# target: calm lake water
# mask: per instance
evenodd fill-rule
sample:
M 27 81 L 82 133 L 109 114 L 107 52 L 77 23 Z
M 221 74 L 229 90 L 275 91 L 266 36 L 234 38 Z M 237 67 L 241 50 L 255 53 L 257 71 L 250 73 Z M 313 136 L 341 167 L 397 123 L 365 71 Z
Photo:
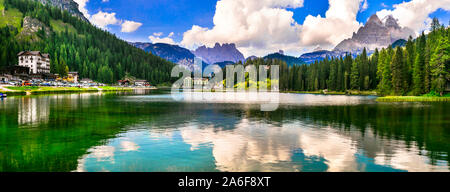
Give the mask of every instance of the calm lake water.
M 201 172 L 206 171 L 285 171 L 289 172 L 306 171 L 359 171 L 363 172 L 384 171 L 450 171 L 450 103 L 378 103 L 374 101 L 375 97 L 345 96 L 329 96 L 298 94 L 281 94 L 279 110 L 271 112 L 262 112 L 259 104 L 251 102 L 236 102 L 220 100 L 213 102 L 206 102 L 190 100 L 175 101 L 168 92 L 143 92 L 141 93 L 120 93 L 104 94 L 96 93 L 23 97 L 11 97 L 0 101 L 0 172 L 21 171 L 94 172 L 109 171 L 115 172 L 128 171 L 164 172 L 177 171 Z

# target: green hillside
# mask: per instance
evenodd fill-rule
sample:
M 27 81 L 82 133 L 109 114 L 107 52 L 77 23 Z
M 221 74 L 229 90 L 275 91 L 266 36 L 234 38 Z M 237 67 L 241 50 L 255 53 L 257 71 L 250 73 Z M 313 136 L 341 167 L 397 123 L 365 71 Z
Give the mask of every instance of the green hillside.
M 18 9 L 13 8 L 6 10 L 5 11 L 4 0 L 0 0 L 0 27 L 4 27 L 8 25 L 11 25 L 17 28 L 20 28 L 21 22 L 22 21 L 23 15 Z
M 137 48 L 118 38 L 114 35 L 106 31 L 104 31 L 88 23 L 70 15 L 67 11 L 62 11 L 55 7 L 45 6 L 40 3 L 29 0 L 0 0 L 0 67 L 17 64 L 17 53 L 24 50 L 39 50 L 42 52 L 49 53 L 51 57 L 51 67 L 52 73 L 58 73 L 64 75 L 69 71 L 78 71 L 82 78 L 88 78 L 106 83 L 113 83 L 125 76 L 127 73 L 140 79 L 145 79 L 154 85 L 171 81 L 170 72 L 174 64 Z M 32 31 L 25 26 L 21 26 L 24 18 L 28 17 L 34 22 L 41 23 L 43 27 L 39 31 L 29 35 L 23 32 Z
M 51 19 L 50 21 L 50 25 L 54 32 L 62 33 L 63 32 L 67 29 L 69 33 L 78 34 L 77 30 L 71 25 L 63 22 L 62 20 L 57 20 Z

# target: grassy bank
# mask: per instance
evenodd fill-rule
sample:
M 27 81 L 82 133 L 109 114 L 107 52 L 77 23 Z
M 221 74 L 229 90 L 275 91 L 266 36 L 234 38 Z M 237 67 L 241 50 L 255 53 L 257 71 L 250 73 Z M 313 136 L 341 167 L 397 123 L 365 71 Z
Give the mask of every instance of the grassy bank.
M 363 91 L 353 90 L 349 90 L 345 92 L 329 91 L 326 92 L 322 90 L 318 91 L 287 91 L 284 93 L 290 93 L 307 94 L 315 94 L 332 95 L 362 95 L 367 96 L 372 95 L 376 96 L 377 95 L 376 91 Z
M 441 97 L 433 96 L 435 97 L 423 96 L 386 96 L 388 97 L 383 97 L 377 98 L 377 101 L 380 102 L 448 102 L 450 101 L 450 97 Z
M 99 88 L 93 87 L 89 88 L 67 87 L 4 87 L 7 89 L 12 91 L 2 91 L 0 92 L 5 93 L 9 96 L 24 95 L 31 94 L 31 95 L 48 94 L 71 93 L 92 92 L 97 92 L 101 91 L 105 92 L 120 91 L 131 91 L 134 89 L 130 88 L 114 87 L 106 86 L 102 86 L 104 87 L 97 87 Z

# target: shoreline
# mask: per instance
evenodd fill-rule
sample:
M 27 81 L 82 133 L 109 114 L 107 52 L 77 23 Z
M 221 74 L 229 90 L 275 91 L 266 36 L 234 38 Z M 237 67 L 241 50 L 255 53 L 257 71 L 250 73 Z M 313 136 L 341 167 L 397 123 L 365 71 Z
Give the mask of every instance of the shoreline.
M 86 93 L 93 92 L 91 93 L 100 92 L 130 92 L 136 90 L 155 90 L 158 88 L 138 88 L 116 87 L 111 87 L 107 86 L 101 87 L 77 88 L 78 87 L 18 87 L 8 86 L 6 87 L 0 87 L 0 93 L 6 94 L 8 96 L 19 96 L 36 95 L 59 94 L 82 93 Z
M 331 91 L 329 91 L 325 92 L 321 90 L 322 91 L 283 91 L 283 93 L 289 93 L 304 94 L 308 94 L 327 95 L 340 95 L 357 96 L 378 96 L 376 92 L 377 91 L 365 91 L 349 90 L 345 92 Z
M 0 93 L 7 94 L 7 96 L 20 96 L 37 95 L 60 94 L 83 93 L 110 92 L 129 92 L 137 90 L 157 90 L 162 87 L 142 88 L 114 87 L 107 86 L 99 87 L 80 88 L 74 87 L 23 87 L 5 86 L 7 87 L 0 86 Z M 377 96 L 375 100 L 378 102 L 450 102 L 450 97 L 445 96 L 441 97 L 437 96 L 378 96 L 375 91 L 357 91 L 349 90 L 351 91 L 344 92 L 328 91 L 330 92 L 318 91 L 283 91 L 280 93 L 304 94 L 327 95 L 362 96 Z
M 286 91 L 282 93 L 286 93 L 306 94 L 325 95 L 337 95 L 358 96 L 377 96 L 376 101 L 379 102 L 450 102 L 450 97 L 446 96 L 441 97 L 439 96 L 378 96 L 376 92 L 377 91 L 355 91 L 349 90 L 351 91 L 343 92 L 337 92 L 333 91 L 329 92 L 317 91 Z
M 378 102 L 450 102 L 450 97 L 444 97 L 432 96 L 434 97 L 426 96 L 387 96 L 383 97 L 380 97 L 375 100 Z

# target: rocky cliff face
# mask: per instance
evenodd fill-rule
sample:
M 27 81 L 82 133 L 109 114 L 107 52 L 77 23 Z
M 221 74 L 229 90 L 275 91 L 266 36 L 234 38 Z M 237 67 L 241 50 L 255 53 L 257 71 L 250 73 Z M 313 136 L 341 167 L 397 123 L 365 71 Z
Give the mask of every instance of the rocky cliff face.
M 208 48 L 205 46 L 200 47 L 196 49 L 196 50 L 192 52 L 198 57 L 202 58 L 206 63 L 211 64 L 219 63 L 227 61 L 230 61 L 236 63 L 240 61 L 245 61 L 245 59 L 242 53 L 236 48 L 235 44 L 225 44 L 221 45 L 217 42 L 213 48 Z
M 23 20 L 23 26 L 22 30 L 18 36 L 17 39 L 21 40 L 22 39 L 27 38 L 32 41 L 37 41 L 40 39 L 39 38 L 36 34 L 40 29 L 44 30 L 45 35 L 49 36 L 51 33 L 51 32 L 50 28 L 43 23 L 36 19 L 26 16 Z
M 80 12 L 78 8 L 79 6 L 77 3 L 72 0 L 35 0 L 45 4 L 49 4 L 49 5 L 57 7 L 63 10 L 67 10 L 68 12 L 74 16 L 78 17 L 87 22 L 89 22 L 87 18 L 85 18 L 83 14 Z
M 384 22 L 379 19 L 377 15 L 372 15 L 366 24 L 358 30 L 358 32 L 353 34 L 352 38 L 343 41 L 337 45 L 334 51 L 347 52 L 361 52 L 365 48 L 372 50 L 376 48 L 386 47 L 399 39 L 408 39 L 409 36 L 415 36 L 414 32 L 408 28 L 404 28 L 400 27 L 395 19 L 391 16 L 387 16 L 384 20 Z

